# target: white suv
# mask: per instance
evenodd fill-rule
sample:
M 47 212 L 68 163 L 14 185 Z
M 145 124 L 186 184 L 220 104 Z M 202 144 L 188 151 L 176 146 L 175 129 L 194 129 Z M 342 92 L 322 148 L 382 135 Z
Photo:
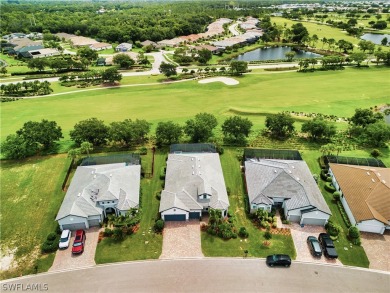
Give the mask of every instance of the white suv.
M 71 231 L 69 230 L 63 230 L 61 236 L 59 243 L 59 248 L 61 249 L 65 249 L 69 246 L 71 235 Z

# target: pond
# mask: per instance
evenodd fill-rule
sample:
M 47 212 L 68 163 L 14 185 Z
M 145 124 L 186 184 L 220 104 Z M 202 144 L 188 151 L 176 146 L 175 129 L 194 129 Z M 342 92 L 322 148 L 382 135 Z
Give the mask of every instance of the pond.
M 285 53 L 289 52 L 294 51 L 296 54 L 294 58 L 315 58 L 322 57 L 322 55 L 306 51 L 293 49 L 294 48 L 287 46 L 282 47 L 273 47 L 261 48 L 251 51 L 245 53 L 240 55 L 233 60 L 244 61 L 258 61 L 269 60 L 286 59 Z
M 364 40 L 370 41 L 376 44 L 381 44 L 382 39 L 386 37 L 387 37 L 389 43 L 390 41 L 390 35 L 388 34 L 380 34 L 366 33 L 360 38 Z

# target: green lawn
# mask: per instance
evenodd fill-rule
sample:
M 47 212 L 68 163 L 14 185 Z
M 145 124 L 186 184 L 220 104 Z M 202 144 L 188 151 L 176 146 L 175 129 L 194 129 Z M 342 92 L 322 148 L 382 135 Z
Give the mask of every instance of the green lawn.
M 4 272 L 1 277 L 3 279 L 32 273 L 34 264 L 38 265 L 37 271 L 45 271 L 50 267 L 54 258 L 53 255 L 44 256 L 40 257 L 40 247 L 48 233 L 55 231 L 56 223 L 54 220 L 63 199 L 64 194 L 61 189 L 62 184 L 68 167 L 70 162 L 65 155 L 59 155 L 55 156 L 36 157 L 17 162 L 18 161 L 2 161 L 1 164 L 1 240 L 1 250 L 5 252 L 17 248 L 14 255 L 18 265 L 15 269 Z
M 139 231 L 131 236 L 127 236 L 125 240 L 117 242 L 111 238 L 105 238 L 98 244 L 95 256 L 95 260 L 97 264 L 123 261 L 152 259 L 156 259 L 160 256 L 162 249 L 162 235 L 153 233 L 153 226 L 155 221 L 158 216 L 159 201 L 155 197 L 157 191 L 162 190 L 162 182 L 159 178 L 159 170 L 165 163 L 166 153 L 157 151 L 155 157 L 155 173 L 152 179 L 141 179 L 142 201 L 142 214 Z M 146 157 L 141 157 L 143 161 L 151 158 L 151 156 Z M 146 166 L 150 166 L 150 164 L 145 162 Z
M 214 236 L 210 235 L 203 231 L 201 236 L 202 244 L 202 251 L 205 256 L 224 256 L 235 257 L 244 255 L 244 250 L 249 250 L 248 256 L 259 257 L 265 257 L 270 254 L 277 253 L 284 253 L 288 254 L 295 260 L 296 254 L 293 241 L 291 236 L 273 235 L 270 246 L 265 248 L 262 244 L 264 240 L 263 232 L 256 228 L 248 218 L 245 212 L 245 206 L 246 198 L 242 174 L 240 171 L 240 164 L 237 158 L 237 154 L 242 154 L 242 149 L 237 150 L 232 148 L 226 148 L 224 154 L 220 157 L 226 185 L 231 191 L 229 198 L 230 206 L 229 210 L 235 217 L 234 223 L 237 229 L 245 226 L 250 235 L 246 240 L 239 238 L 226 241 Z
M 348 231 L 337 206 L 333 201 L 333 197 L 331 193 L 327 192 L 324 188 L 325 183 L 319 178 L 319 186 L 322 193 L 332 213 L 330 220 L 342 226 L 343 232 L 340 233 L 339 238 L 335 243 L 336 248 L 339 255 L 340 261 L 345 265 L 364 267 L 368 268 L 369 264 L 369 261 L 364 250 L 362 246 L 352 245 L 351 249 L 350 244 L 346 236 Z M 301 153 L 303 158 L 307 163 L 309 167 L 313 174 L 320 174 L 320 167 L 317 160 L 320 155 L 321 155 L 319 151 L 305 151 Z M 369 157 L 369 155 L 364 153 L 363 151 L 351 151 L 340 154 L 344 156 Z M 349 248 L 345 251 L 344 247 Z
M 201 111 L 212 113 L 216 116 L 220 123 L 228 116 L 238 112 L 243 115 L 247 114 L 254 124 L 254 130 L 257 131 L 263 128 L 265 114 L 278 112 L 283 110 L 322 113 L 350 117 L 358 107 L 366 108 L 380 105 L 390 102 L 390 91 L 388 85 L 388 78 L 390 69 L 373 67 L 365 69 L 348 68 L 342 71 L 317 72 L 312 74 L 305 74 L 293 72 L 286 72 L 274 74 L 253 74 L 238 78 L 240 84 L 236 86 L 227 86 L 221 83 L 199 84 L 195 81 L 187 81 L 182 83 L 147 86 L 127 87 L 103 90 L 81 92 L 58 96 L 49 96 L 44 98 L 20 100 L 16 102 L 2 104 L 2 139 L 19 129 L 25 122 L 31 120 L 35 121 L 43 119 L 55 120 L 62 127 L 65 141 L 69 139 L 69 132 L 78 121 L 91 117 L 96 117 L 108 123 L 128 118 L 137 119 L 145 119 L 151 122 L 154 129 L 159 121 L 173 120 L 179 123 L 183 123 Z M 147 79 L 151 81 L 162 77 L 147 76 L 125 78 L 125 83 L 143 83 Z
M 303 21 L 299 21 L 304 25 L 307 29 L 310 35 L 316 34 L 318 36 L 319 40 L 316 45 L 316 47 L 321 48 L 328 49 L 328 45 L 322 46 L 322 42 L 320 40 L 325 37 L 326 39 L 333 38 L 337 41 L 343 39 L 357 45 L 361 39 L 348 35 L 346 31 L 342 31 L 341 29 L 329 26 L 329 25 L 311 22 Z M 291 27 L 294 24 L 300 22 L 296 21 L 287 19 L 280 17 L 272 17 L 271 20 L 272 23 L 276 23 L 278 25 L 284 26 L 284 24 L 287 24 L 287 27 Z

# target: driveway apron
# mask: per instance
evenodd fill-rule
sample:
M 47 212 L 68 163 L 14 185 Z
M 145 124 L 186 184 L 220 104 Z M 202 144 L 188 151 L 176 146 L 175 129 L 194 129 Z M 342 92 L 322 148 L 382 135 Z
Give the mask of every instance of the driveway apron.
M 199 220 L 189 220 L 191 221 L 181 222 L 169 221 L 165 223 L 163 234 L 163 242 L 162 253 L 159 259 L 195 258 L 199 258 L 203 257 L 203 254 L 201 248 L 200 223 Z
M 75 269 L 92 266 L 96 265 L 94 258 L 97 245 L 98 238 L 99 232 L 99 227 L 93 227 L 86 231 L 86 238 L 84 252 L 79 255 L 73 255 L 71 251 L 74 239 L 75 231 L 72 232 L 72 236 L 69 247 L 64 250 L 58 250 L 55 257 L 53 264 L 49 271 L 67 270 L 71 269 Z

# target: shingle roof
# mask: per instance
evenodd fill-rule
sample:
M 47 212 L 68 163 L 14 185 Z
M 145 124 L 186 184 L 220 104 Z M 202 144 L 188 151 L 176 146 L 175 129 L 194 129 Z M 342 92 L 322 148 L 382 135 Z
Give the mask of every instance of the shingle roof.
M 79 166 L 77 169 L 57 215 L 56 221 L 69 215 L 84 217 L 95 215 L 100 215 L 103 209 L 97 205 L 97 201 L 108 200 L 118 200 L 117 207 L 120 210 L 127 210 L 139 206 L 140 172 L 141 168 L 140 165 L 127 165 L 124 163 L 119 163 L 115 164 L 110 164 L 90 166 Z
M 290 210 L 313 206 L 324 213 L 331 214 L 330 210 L 325 201 L 308 167 L 304 161 L 288 160 L 253 159 L 245 161 L 245 172 L 249 201 L 251 203 L 266 203 L 266 197 L 271 200 L 275 197 L 279 197 L 287 199 L 286 208 Z
M 192 210 L 198 210 L 209 206 L 216 209 L 227 209 L 229 206 L 229 202 L 218 153 L 185 153 L 183 154 L 169 154 L 167 165 L 165 188 L 161 195 L 160 208 L 160 212 L 174 207 L 183 209 L 187 211 Z M 209 201 L 198 200 L 198 196 L 205 193 L 212 195 Z
M 362 166 L 347 165 L 330 163 L 329 166 L 336 179 L 356 221 L 359 222 L 366 220 L 375 219 L 388 225 L 390 224 L 390 168 L 385 168 Z

